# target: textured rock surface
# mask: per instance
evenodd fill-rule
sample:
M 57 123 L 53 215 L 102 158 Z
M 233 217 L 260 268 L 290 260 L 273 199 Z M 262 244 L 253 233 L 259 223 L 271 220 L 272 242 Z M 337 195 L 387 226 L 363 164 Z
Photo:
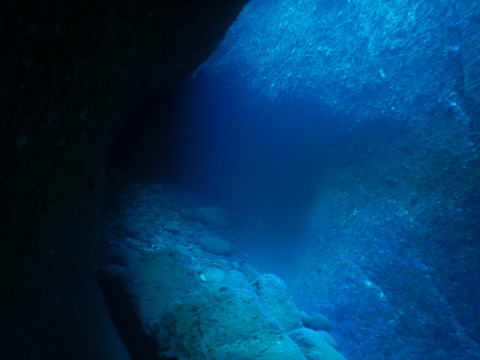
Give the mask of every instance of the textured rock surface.
M 174 248 L 165 248 L 144 256 L 138 266 L 132 268 L 122 274 L 122 282 L 127 291 L 133 299 L 137 314 L 139 314 L 142 325 L 147 332 L 152 332 L 165 310 L 173 301 L 178 299 L 187 293 L 200 289 L 201 284 L 200 279 L 193 264 L 193 260 L 181 250 Z
M 207 231 L 205 227 L 199 227 L 196 219 L 185 219 L 181 221 L 182 233 L 172 233 L 164 229 L 164 225 L 178 214 L 166 210 L 198 206 L 199 201 L 173 187 L 168 186 L 154 195 L 151 190 L 159 186 L 133 183 L 125 192 L 119 212 L 109 213 L 105 228 L 104 252 L 106 261 L 112 258 L 111 253 L 118 252 L 118 247 L 121 243 L 123 248 L 133 248 L 142 254 L 141 259 L 128 266 L 106 265 L 99 268 L 99 278 L 110 310 L 129 351 L 134 359 L 146 359 L 159 357 L 163 359 L 194 359 L 211 360 L 236 359 L 240 360 L 251 359 L 275 360 L 280 359 L 305 360 L 305 356 L 318 353 L 319 349 L 338 355 L 325 341 L 329 334 L 320 335 L 312 330 L 316 339 L 310 339 L 310 348 L 304 350 L 291 339 L 289 330 L 301 328 L 300 314 L 293 302 L 285 283 L 276 275 L 259 275 L 252 267 L 238 266 L 236 255 L 216 255 L 206 251 L 196 240 L 196 236 Z M 115 231 L 118 218 L 124 217 L 125 213 L 131 214 L 140 224 L 148 225 L 148 236 L 144 239 L 131 239 Z M 212 236 L 222 234 L 226 236 L 225 230 L 215 227 L 210 229 Z M 244 270 L 250 275 L 258 278 L 251 283 L 247 280 Z M 170 217 L 159 218 L 155 213 L 168 213 Z
M 271 312 L 278 320 L 283 329 L 288 332 L 293 330 L 302 326 L 301 319 L 301 315 L 294 303 L 286 284 L 278 276 L 271 274 L 265 274 L 258 277 L 252 284 L 256 292 L 267 304 Z
M 170 351 L 189 359 L 261 359 L 265 360 L 284 359 L 300 360 L 305 358 L 295 344 L 286 334 L 261 300 L 253 291 L 245 289 L 219 288 L 212 288 L 208 287 L 197 293 L 193 293 L 184 300 L 174 304 L 170 307 L 166 316 L 166 324 L 171 330 L 166 339 L 159 339 L 171 347 Z
M 305 328 L 300 328 L 293 331 L 289 334 L 291 338 L 295 341 L 302 350 L 306 356 L 307 360 L 345 360 L 346 358 L 335 350 L 332 346 L 329 345 L 323 336 L 319 334 L 315 331 L 311 329 Z
M 382 0 L 326 1 L 321 2 L 307 1 L 301 4 L 293 0 L 283 2 L 281 6 L 274 2 L 251 2 L 243 14 L 244 21 L 237 22 L 224 43 L 225 53 L 217 52 L 210 63 L 216 72 L 223 67 L 226 72 L 236 66 L 251 87 L 273 101 L 281 97 L 282 93 L 295 93 L 298 97 L 312 96 L 331 112 L 342 116 L 352 115 L 361 122 L 387 116 L 398 121 L 427 103 L 437 106 L 454 100 L 467 109 L 467 114 L 478 128 L 480 76 L 478 62 L 480 50 L 476 35 L 480 26 L 477 21 L 480 8 L 478 2 L 442 1 L 435 6 L 426 0 L 413 4 L 406 0 L 398 0 L 387 2 Z M 268 52 L 262 51 L 267 42 L 276 44 Z
M 65 358 L 116 358 L 111 348 L 104 354 L 105 326 L 96 322 L 102 309 L 94 278 L 95 226 L 98 219 L 109 147 L 123 121 L 152 89 L 174 79 L 191 73 L 213 50 L 245 1 L 222 2 L 114 1 L 81 1 L 32 2 L 22 1 L 3 1 L 0 7 L 0 40 L 2 81 L 0 85 L 0 203 L 1 243 L 0 248 L 2 273 L 0 284 L 2 294 L 0 348 L 3 356 L 19 358 L 58 356 Z

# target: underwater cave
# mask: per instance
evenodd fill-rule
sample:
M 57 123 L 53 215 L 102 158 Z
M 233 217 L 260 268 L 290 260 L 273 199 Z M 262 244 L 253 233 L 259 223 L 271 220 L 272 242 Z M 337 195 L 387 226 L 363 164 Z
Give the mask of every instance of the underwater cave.
M 244 0 L 226 3 L 189 1 L 177 4 L 162 1 L 41 4 L 8 1 L 0 7 L 0 46 L 4 49 L 0 137 L 2 172 L 0 191 L 2 334 L 0 344 L 1 359 L 296 359 L 320 360 L 423 359 L 480 359 L 480 312 L 475 300 L 480 296 L 480 142 L 480 46 L 478 42 L 480 4 L 455 1 L 441 3 L 373 0 L 310 0 L 300 1 Z

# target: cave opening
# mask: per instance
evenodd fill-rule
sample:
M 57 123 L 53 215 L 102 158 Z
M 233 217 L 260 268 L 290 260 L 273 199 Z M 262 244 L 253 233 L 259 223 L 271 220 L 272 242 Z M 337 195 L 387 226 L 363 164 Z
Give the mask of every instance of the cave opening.
M 200 69 L 194 76 L 170 85 L 152 94 L 131 116 L 113 146 L 109 164 L 108 202 L 110 207 L 118 201 L 118 191 L 123 181 L 165 182 L 180 185 L 219 204 L 229 212 L 237 232 L 243 233 L 241 243 L 261 267 L 267 265 L 265 270 L 282 271 L 280 263 L 299 246 L 298 241 L 307 230 L 314 199 L 321 190 L 329 173 L 341 170 L 342 164 L 354 163 L 365 153 L 398 137 L 404 130 L 383 119 L 372 120 L 365 124 L 356 124 L 344 116 L 333 116 L 312 98 L 301 99 L 285 96 L 274 101 L 264 96 L 260 96 L 243 84 L 235 74 L 214 74 Z
M 480 1 L 340 0 L 129 1 L 36 2 L 7 0 L 0 5 L 0 39 L 2 78 L 0 85 L 0 295 L 2 328 L 0 346 L 1 359 L 285 359 L 374 360 L 378 359 L 465 360 L 480 359 L 480 189 L 480 84 Z
M 339 351 L 351 359 L 398 358 L 479 358 L 478 330 L 480 314 L 470 306 L 474 291 L 469 283 L 477 276 L 465 276 L 464 268 L 477 275 L 479 254 L 474 245 L 480 231 L 473 217 L 479 208 L 464 199 L 476 198 L 475 181 L 478 177 L 478 152 L 463 92 L 456 89 L 465 76 L 449 63 L 458 59 L 457 51 L 444 62 L 431 59 L 423 28 L 416 29 L 414 46 L 398 35 L 410 30 L 400 19 L 418 19 L 398 6 L 377 8 L 363 2 L 284 2 L 278 6 L 268 1 L 251 1 L 212 56 L 190 77 L 164 87 L 151 95 L 129 119 L 113 147 L 110 157 L 107 210 L 127 216 L 112 227 L 132 244 L 160 249 L 159 238 L 179 243 L 189 249 L 197 246 L 234 264 L 229 268 L 217 258 L 213 263 L 197 265 L 200 282 L 216 282 L 231 270 L 241 270 L 252 284 L 257 283 L 246 263 L 260 273 L 275 273 L 286 282 L 297 307 L 308 314 L 324 314 L 330 321 L 327 332 L 340 342 Z M 415 10 L 418 16 L 457 18 L 449 10 L 434 12 L 425 4 Z M 459 32 L 442 23 L 437 30 Z M 438 74 L 427 77 L 432 62 Z M 377 19 L 368 15 L 373 8 L 381 14 Z M 394 13 L 396 21 L 385 20 Z

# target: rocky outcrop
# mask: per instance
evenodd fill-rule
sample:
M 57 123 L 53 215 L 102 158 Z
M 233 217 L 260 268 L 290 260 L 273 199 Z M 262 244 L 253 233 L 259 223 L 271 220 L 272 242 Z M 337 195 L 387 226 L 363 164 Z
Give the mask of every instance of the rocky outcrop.
M 202 201 L 174 186 L 138 183 L 128 186 L 121 198 L 122 205 L 119 210 L 110 212 L 105 225 L 101 259 L 98 276 L 108 307 L 133 360 L 140 359 L 260 359 L 267 360 L 286 359 L 299 360 L 303 359 L 334 360 L 346 359 L 337 351 L 338 345 L 332 335 L 325 331 L 320 332 L 302 327 L 302 315 L 294 303 L 291 293 L 282 279 L 274 274 L 261 274 L 233 251 L 228 253 L 212 253 L 198 240 L 208 232 L 217 239 L 228 238 L 234 243 L 233 229 L 220 228 L 212 223 L 206 224 L 199 219 L 190 217 L 179 219 L 184 213 L 193 213 L 184 209 L 201 209 L 206 206 Z M 141 233 L 135 239 L 118 230 L 127 214 L 131 218 L 135 218 Z M 172 233 L 162 225 L 175 219 L 180 223 L 180 230 Z M 308 319 L 319 319 L 319 314 L 303 314 Z M 329 323 L 325 317 L 321 317 L 320 323 Z
M 322 360 L 346 359 L 319 334 L 313 330 L 301 327 L 300 313 L 294 304 L 284 282 L 273 274 L 262 275 L 249 284 L 244 275 L 235 270 L 229 270 L 229 276 L 213 281 L 201 275 L 197 258 L 181 245 L 174 245 L 143 253 L 142 260 L 127 268 L 112 263 L 99 268 L 99 278 L 114 319 L 133 359 L 154 358 L 177 359 L 253 359 L 274 360 L 279 358 L 297 360 L 305 359 Z
M 95 283 L 93 266 L 96 252 L 95 226 L 98 220 L 109 148 L 122 122 L 148 93 L 168 82 L 193 72 L 215 47 L 246 1 L 241 0 L 226 3 L 189 1 L 175 2 L 146 0 L 141 2 L 127 1 L 38 2 L 20 1 L 4 1 L 0 6 L 0 40 L 2 81 L 0 85 L 0 205 L 1 241 L 0 250 L 2 274 L 0 278 L 2 330 L 0 336 L 1 358 L 82 358 L 95 359 L 122 358 L 105 336 L 112 327 L 103 321 L 100 295 Z

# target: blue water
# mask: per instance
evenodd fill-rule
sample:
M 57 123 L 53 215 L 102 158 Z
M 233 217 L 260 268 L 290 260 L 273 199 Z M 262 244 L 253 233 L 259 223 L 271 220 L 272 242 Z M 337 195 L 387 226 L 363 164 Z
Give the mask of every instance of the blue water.
M 252 262 L 262 271 L 280 274 L 286 281 L 299 308 L 324 313 L 332 323 L 332 333 L 340 343 L 340 351 L 351 359 L 480 359 L 480 313 L 477 300 L 480 296 L 480 214 L 478 126 L 480 111 L 467 75 L 475 77 L 474 49 L 465 50 L 476 23 L 465 18 L 480 11 L 478 4 L 466 9 L 457 4 L 435 6 L 427 2 L 345 1 L 251 1 L 211 58 L 190 78 L 153 98 L 142 116 L 147 119 L 161 119 L 164 127 L 149 131 L 142 141 L 156 144 L 150 159 L 143 164 L 146 174 L 187 186 L 220 203 L 233 215 L 237 246 L 249 253 Z

